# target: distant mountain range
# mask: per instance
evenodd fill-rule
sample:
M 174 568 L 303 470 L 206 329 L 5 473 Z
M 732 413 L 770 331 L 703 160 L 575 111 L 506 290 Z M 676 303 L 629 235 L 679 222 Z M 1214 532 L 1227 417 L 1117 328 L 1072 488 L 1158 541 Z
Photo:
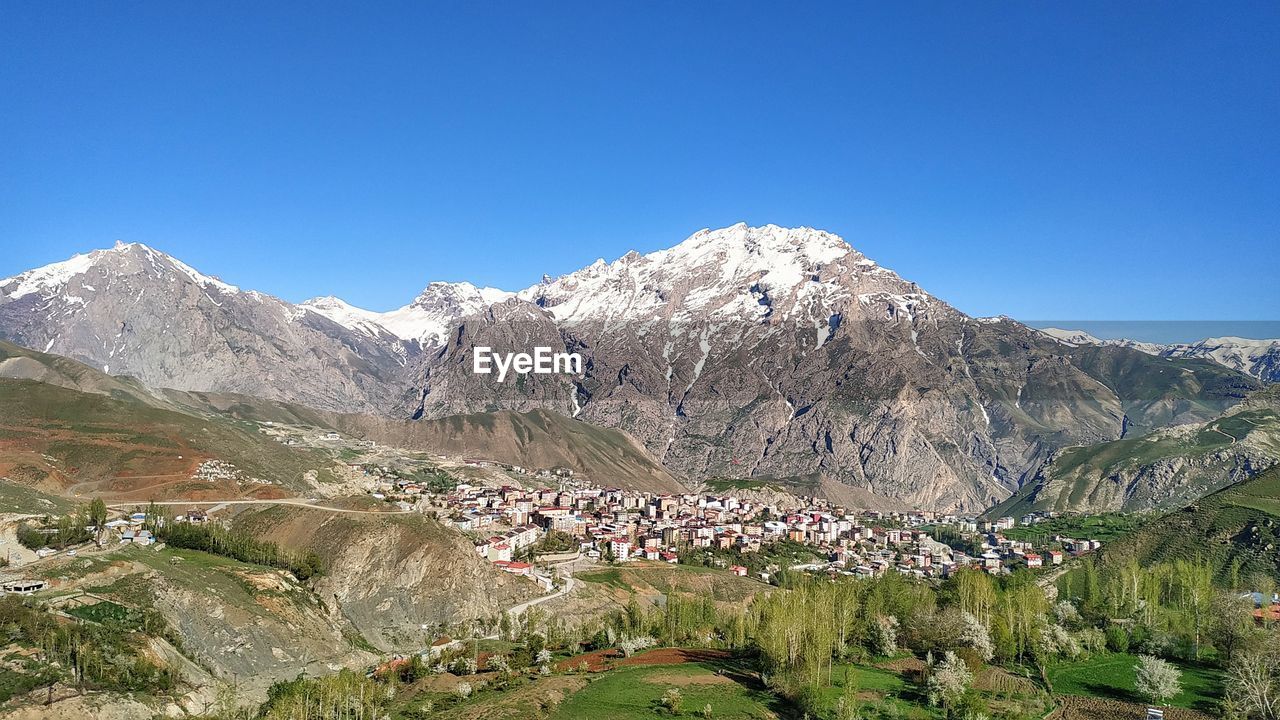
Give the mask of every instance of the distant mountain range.
M 1280 382 L 1280 340 L 1274 339 L 1259 340 L 1246 338 L 1230 337 L 1209 338 L 1192 343 L 1154 343 L 1123 339 L 1102 340 L 1082 331 L 1046 327 L 1042 332 L 1076 345 L 1113 345 L 1131 348 L 1162 357 L 1187 358 L 1206 358 L 1228 367 L 1251 375 L 1266 382 Z
M 117 245 L 0 281 L 0 336 L 22 345 L 67 356 L 155 387 L 239 393 L 331 410 L 424 420 L 477 412 L 541 410 L 628 432 L 671 472 L 692 480 L 743 477 L 822 477 L 899 504 L 977 510 L 1011 496 L 1060 448 L 1109 441 L 1177 424 L 1208 422 L 1263 384 L 1215 353 L 1162 356 L 1147 349 L 1047 334 L 1007 318 L 971 318 L 825 232 L 806 228 L 735 226 L 696 233 L 670 249 L 644 255 L 634 252 L 513 293 L 461 283 L 431 283 L 415 301 L 391 313 L 366 312 L 330 296 L 296 305 L 224 283 L 144 245 Z M 511 353 L 542 345 L 584 356 L 583 376 L 528 375 L 502 382 L 470 372 L 472 348 L 483 345 Z

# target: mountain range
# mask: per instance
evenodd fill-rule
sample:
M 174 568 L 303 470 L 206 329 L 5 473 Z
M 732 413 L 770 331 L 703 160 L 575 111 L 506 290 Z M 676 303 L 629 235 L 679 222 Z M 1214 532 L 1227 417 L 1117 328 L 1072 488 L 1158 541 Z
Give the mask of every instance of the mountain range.
M 141 244 L 121 244 L 0 280 L 0 337 L 28 347 L 60 354 L 155 387 L 238 393 L 331 411 L 428 420 L 479 412 L 544 411 L 627 432 L 670 472 L 689 479 L 823 477 L 883 499 L 923 507 L 977 510 L 1005 499 L 1037 475 L 1045 461 L 1064 447 L 1097 444 L 1180 424 L 1209 422 L 1262 386 L 1253 365 L 1233 367 L 1221 353 L 1169 353 L 1042 332 L 1007 318 L 972 318 L 855 250 L 834 234 L 808 228 L 740 225 L 697 233 L 671 248 L 644 255 L 634 252 L 513 293 L 461 283 L 432 283 L 410 304 L 388 313 L 365 311 L 330 296 L 295 304 L 228 284 Z M 583 375 L 523 375 L 505 382 L 471 372 L 473 347 L 520 353 L 538 345 L 583 356 Z
M 1127 339 L 1101 340 L 1083 331 L 1054 328 L 1045 328 L 1041 331 L 1068 342 L 1079 345 L 1114 345 L 1128 347 L 1162 357 L 1211 359 L 1227 367 L 1240 371 L 1267 382 L 1280 382 L 1280 340 L 1231 337 L 1208 338 L 1192 343 L 1151 343 Z

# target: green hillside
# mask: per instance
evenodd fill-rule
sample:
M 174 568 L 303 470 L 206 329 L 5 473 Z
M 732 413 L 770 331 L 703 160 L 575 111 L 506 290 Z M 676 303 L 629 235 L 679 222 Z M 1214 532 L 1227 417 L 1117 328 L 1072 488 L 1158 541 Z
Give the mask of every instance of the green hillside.
M 1108 511 L 1128 511 L 1177 507 L 1248 477 L 1280 461 L 1280 386 L 1259 392 L 1221 416 L 1204 423 L 1182 426 L 1090 446 L 1063 449 L 1020 491 L 987 513 L 991 515 L 1016 515 L 1036 510 L 1101 512 Z
M 1104 554 L 1120 557 L 1135 556 L 1145 565 L 1174 559 L 1201 557 L 1211 562 L 1220 581 L 1232 586 L 1239 586 L 1238 579 L 1261 573 L 1280 579 L 1280 467 L 1275 467 L 1253 478 L 1210 495 L 1143 527 L 1131 536 L 1108 547 Z
M 256 478 L 266 482 L 242 486 L 246 493 L 274 492 L 280 494 L 308 487 L 302 477 L 309 469 L 323 475 L 334 462 L 326 452 L 285 446 L 261 434 L 256 423 L 234 419 L 214 412 L 197 410 L 194 403 L 179 404 L 172 399 L 184 394 L 153 393 L 132 379 L 107 375 L 77 362 L 0 342 L 0 462 L 0 476 L 18 486 L 54 494 L 102 495 L 122 499 L 142 499 L 198 493 L 215 485 L 206 480 L 191 480 L 192 473 L 203 461 L 214 459 L 233 465 L 246 480 Z
M 1071 362 L 1115 392 L 1119 398 L 1131 428 L 1141 432 L 1178 422 L 1210 419 L 1239 402 L 1249 393 L 1262 388 L 1261 382 L 1207 359 L 1177 359 L 1160 357 L 1127 348 L 1111 346 L 1080 346 L 1067 354 Z

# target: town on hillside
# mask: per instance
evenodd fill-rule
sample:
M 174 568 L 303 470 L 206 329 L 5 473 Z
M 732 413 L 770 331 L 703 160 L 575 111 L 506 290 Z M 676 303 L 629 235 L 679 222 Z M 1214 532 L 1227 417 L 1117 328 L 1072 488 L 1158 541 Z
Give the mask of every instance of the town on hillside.
M 926 578 L 944 578 L 964 567 L 977 567 L 993 574 L 1061 565 L 1067 556 L 1085 554 L 1102 546 L 1100 540 L 1047 534 L 1030 539 L 1005 538 L 1004 531 L 1058 517 L 1052 512 L 992 520 L 926 511 L 890 512 L 844 507 L 820 498 L 797 497 L 798 506 L 782 507 L 729 493 L 661 494 L 595 486 L 577 479 L 566 469 L 531 471 L 523 467 L 504 465 L 507 472 L 557 480 L 556 487 L 493 486 L 460 484 L 448 489 L 433 489 L 417 481 L 374 469 L 363 470 L 372 479 L 366 491 L 379 500 L 433 514 L 473 537 L 477 553 L 510 573 L 533 575 L 534 560 L 555 561 L 579 557 L 595 561 L 626 562 L 637 559 L 675 563 L 695 561 L 725 567 L 736 574 L 770 582 L 779 570 L 873 576 L 890 571 Z M 776 563 L 749 561 L 752 557 L 767 558 L 769 548 L 780 543 L 806 548 L 813 560 L 784 567 Z M 473 466 L 490 462 L 471 459 Z

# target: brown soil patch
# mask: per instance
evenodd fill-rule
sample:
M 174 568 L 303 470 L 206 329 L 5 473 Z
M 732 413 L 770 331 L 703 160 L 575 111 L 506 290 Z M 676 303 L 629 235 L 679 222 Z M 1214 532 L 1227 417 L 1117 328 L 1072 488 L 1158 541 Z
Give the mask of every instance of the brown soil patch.
M 613 659 L 622 657 L 618 651 L 610 649 L 590 652 L 567 658 L 556 663 L 554 667 L 558 671 L 576 671 L 582 668 L 584 662 L 589 672 L 601 672 L 608 667 Z
M 672 648 L 660 648 L 635 655 L 629 658 L 623 659 L 617 664 L 627 666 L 650 665 L 671 665 L 687 663 L 710 662 L 722 661 L 730 658 L 730 652 L 723 650 Z
M 657 648 L 625 659 L 617 649 L 600 650 L 567 658 L 555 664 L 555 669 L 562 671 L 579 670 L 585 661 L 588 672 L 599 672 L 619 666 L 674 665 L 689 663 L 722 661 L 730 657 L 730 652 L 722 650 L 676 648 Z
M 520 687 L 508 694 L 501 695 L 494 701 L 482 701 L 464 706 L 453 716 L 457 720 L 525 720 L 532 717 L 544 717 L 551 712 L 568 697 L 582 689 L 589 682 L 585 676 L 559 675 L 539 679 L 533 683 Z
M 479 681 L 491 682 L 497 673 L 478 673 L 473 675 L 459 676 L 447 672 L 445 673 L 429 675 L 417 681 L 411 688 L 410 696 L 416 695 L 421 692 L 452 693 L 459 684 L 466 683 L 473 686 Z
M 1049 716 L 1046 720 L 1143 720 L 1146 716 L 1146 705 L 1109 699 L 1072 696 L 1060 696 L 1056 698 L 1060 707 Z M 1165 720 L 1213 720 L 1213 716 L 1194 710 L 1179 708 L 1165 708 Z
M 1039 687 L 1030 679 L 1012 674 L 1003 669 L 987 666 L 975 674 L 973 685 L 974 689 L 987 692 L 1026 695 L 1034 695 Z
M 926 663 L 921 659 L 914 657 L 904 657 L 876 664 L 876 667 L 892 671 L 903 675 L 914 681 L 922 676 L 927 668 Z

